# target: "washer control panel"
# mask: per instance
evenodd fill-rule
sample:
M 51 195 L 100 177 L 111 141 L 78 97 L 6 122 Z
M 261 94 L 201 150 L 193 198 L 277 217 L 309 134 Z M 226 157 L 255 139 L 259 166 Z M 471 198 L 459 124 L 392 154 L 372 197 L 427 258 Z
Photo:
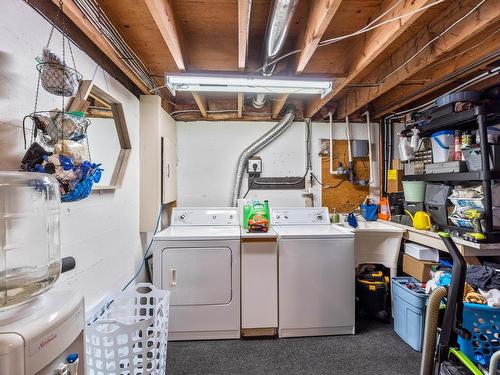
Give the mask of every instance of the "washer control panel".
M 239 225 L 238 213 L 236 208 L 173 208 L 172 214 L 171 225 L 176 226 L 216 226 Z
M 320 207 L 316 208 L 312 207 L 302 207 L 298 208 L 276 208 L 271 210 L 271 221 L 272 225 L 305 225 L 330 224 L 328 208 L 324 207 Z

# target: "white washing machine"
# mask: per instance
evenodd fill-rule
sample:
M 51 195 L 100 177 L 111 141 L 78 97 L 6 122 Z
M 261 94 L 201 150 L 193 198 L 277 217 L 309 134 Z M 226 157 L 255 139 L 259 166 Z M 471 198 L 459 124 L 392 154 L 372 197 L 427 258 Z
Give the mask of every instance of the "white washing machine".
M 344 228 L 333 227 L 330 222 L 327 208 L 276 208 L 271 211 L 272 228 L 278 233 L 279 315 L 278 337 L 288 337 L 355 334 L 355 271 L 354 234 Z
M 240 227 L 236 208 L 173 208 L 171 226 L 157 234 L 153 241 L 153 282 L 156 287 L 170 290 L 169 340 L 195 340 L 240 338 Z

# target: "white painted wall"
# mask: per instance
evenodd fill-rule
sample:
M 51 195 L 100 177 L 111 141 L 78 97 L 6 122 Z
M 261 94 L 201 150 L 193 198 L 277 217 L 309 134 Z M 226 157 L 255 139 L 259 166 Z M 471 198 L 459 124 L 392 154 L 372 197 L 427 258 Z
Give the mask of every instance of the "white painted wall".
M 76 270 L 63 275 L 56 285 L 57 289 L 68 289 L 81 292 L 85 295 L 87 311 L 108 294 L 119 290 L 134 272 L 142 257 L 139 235 L 139 100 L 120 84 L 98 68 L 95 78 L 97 84 L 123 103 L 126 121 L 132 144 L 132 151 L 122 188 L 112 192 L 93 193 L 91 197 L 79 202 L 61 204 L 61 256 L 75 256 L 77 263 Z M 0 170 L 17 170 L 23 155 L 22 118 L 33 111 L 37 74 L 34 58 L 40 55 L 43 47 L 47 42 L 50 29 L 50 24 L 21 0 L 3 0 L 0 15 Z M 73 45 L 77 67 L 86 80 L 93 77 L 97 65 L 85 54 Z M 60 99 L 47 93 L 42 88 L 38 108 L 43 111 L 60 106 Z M 56 30 L 51 45 L 56 53 L 61 53 L 61 38 Z
M 276 124 L 272 122 L 213 122 L 199 121 L 197 122 L 177 122 L 178 162 L 178 206 L 226 206 L 230 204 L 235 166 L 242 150 Z M 263 159 L 263 176 L 302 176 L 305 171 L 306 149 L 306 130 L 303 122 L 295 122 L 274 142 L 258 153 Z M 268 199 L 273 206 L 305 206 L 305 201 L 300 190 L 252 190 L 246 198 Z M 321 165 L 319 155 L 319 138 L 329 139 L 329 125 L 325 123 L 313 123 L 311 138 L 312 145 L 313 171 L 317 176 L 321 177 Z M 378 124 L 372 124 L 373 163 L 376 174 L 372 188 L 378 193 L 378 148 L 374 145 L 378 137 Z M 367 124 L 351 124 L 352 139 L 367 139 Z M 334 139 L 346 139 L 345 123 L 335 123 L 334 128 Z M 321 204 L 321 189 L 316 183 L 313 188 L 315 206 Z M 247 191 L 247 176 L 245 175 L 242 190 L 242 195 Z

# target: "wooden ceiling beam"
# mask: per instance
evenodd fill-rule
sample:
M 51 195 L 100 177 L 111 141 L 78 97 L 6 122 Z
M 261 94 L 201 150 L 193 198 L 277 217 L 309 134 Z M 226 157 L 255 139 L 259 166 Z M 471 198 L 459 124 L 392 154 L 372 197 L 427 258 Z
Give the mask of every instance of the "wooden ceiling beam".
M 208 116 L 208 101 L 206 97 L 202 94 L 198 92 L 192 92 L 192 95 L 201 113 L 202 117 L 207 118 Z
M 477 41 L 476 47 L 472 46 L 460 51 L 456 51 L 451 55 L 426 68 L 417 75 L 406 80 L 383 95 L 374 100 L 370 106 L 374 113 L 374 118 L 381 117 L 432 93 L 434 91 L 446 86 L 451 82 L 487 68 L 488 65 L 496 61 L 500 60 L 500 33 L 493 31 L 494 34 L 482 35 Z
M 122 58 L 118 54 L 101 34 L 87 19 L 72 0 L 68 0 L 64 2 L 63 10 L 65 15 L 90 39 L 119 69 L 145 94 L 149 94 L 149 89 L 139 77 L 124 63 Z M 59 6 L 59 0 L 52 0 L 53 3 Z
M 299 40 L 300 40 L 298 47 L 301 51 L 298 56 L 295 69 L 297 73 L 301 73 L 304 69 L 314 53 L 323 35 L 343 0 L 317 0 L 312 2 L 311 2 L 307 24 Z
M 346 92 L 345 99 L 337 111 L 337 118 L 343 118 L 361 108 L 426 67 L 436 62 L 444 55 L 470 40 L 500 20 L 500 9 L 495 1 L 487 1 L 483 3 L 476 9 L 477 1 L 457 0 L 444 13 L 427 27 L 419 32 L 411 39 L 405 43 L 383 62 L 366 80 L 377 84 L 377 86 L 357 88 Z M 434 41 L 436 37 L 442 34 L 446 33 Z M 457 21 L 467 15 L 461 22 Z
M 289 94 L 283 94 L 271 99 L 272 100 L 271 109 L 271 115 L 272 119 L 274 119 L 278 116 L 285 104 L 288 98 Z
M 240 71 L 244 71 L 246 67 L 247 61 L 250 19 L 252 0 L 238 0 L 238 67 Z
M 237 115 L 238 119 L 241 119 L 243 116 L 244 95 L 243 93 L 238 93 L 237 102 Z
M 172 7 L 171 0 L 144 0 L 145 3 L 154 19 L 157 26 L 179 70 L 184 71 L 186 68 L 180 44 L 180 40 L 176 25 Z
M 426 13 L 422 11 L 396 21 L 390 22 L 367 33 L 353 46 L 352 50 L 360 52 L 352 64 L 347 77 L 336 85 L 331 93 L 322 99 L 317 98 L 309 102 L 307 106 L 306 113 L 307 117 L 312 117 L 319 109 L 331 100 L 337 98 L 347 85 L 359 78 L 362 74 L 366 74 L 366 70 L 375 59 L 380 56 L 407 30 L 421 17 Z M 404 1 L 396 6 L 383 18 L 379 22 L 395 16 L 409 13 L 427 5 L 435 0 L 415 0 L 413 1 Z M 382 14 L 391 8 L 394 4 L 395 1 L 385 1 L 383 9 L 379 12 Z

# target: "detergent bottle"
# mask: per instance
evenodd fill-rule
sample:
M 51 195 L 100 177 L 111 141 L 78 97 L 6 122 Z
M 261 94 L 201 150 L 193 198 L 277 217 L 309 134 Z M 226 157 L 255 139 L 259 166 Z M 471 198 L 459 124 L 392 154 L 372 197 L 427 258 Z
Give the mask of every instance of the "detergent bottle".
M 252 232 L 267 232 L 269 227 L 269 208 L 268 201 L 260 202 L 262 201 L 254 201 L 247 207 L 249 208 L 244 207 L 244 228 Z

